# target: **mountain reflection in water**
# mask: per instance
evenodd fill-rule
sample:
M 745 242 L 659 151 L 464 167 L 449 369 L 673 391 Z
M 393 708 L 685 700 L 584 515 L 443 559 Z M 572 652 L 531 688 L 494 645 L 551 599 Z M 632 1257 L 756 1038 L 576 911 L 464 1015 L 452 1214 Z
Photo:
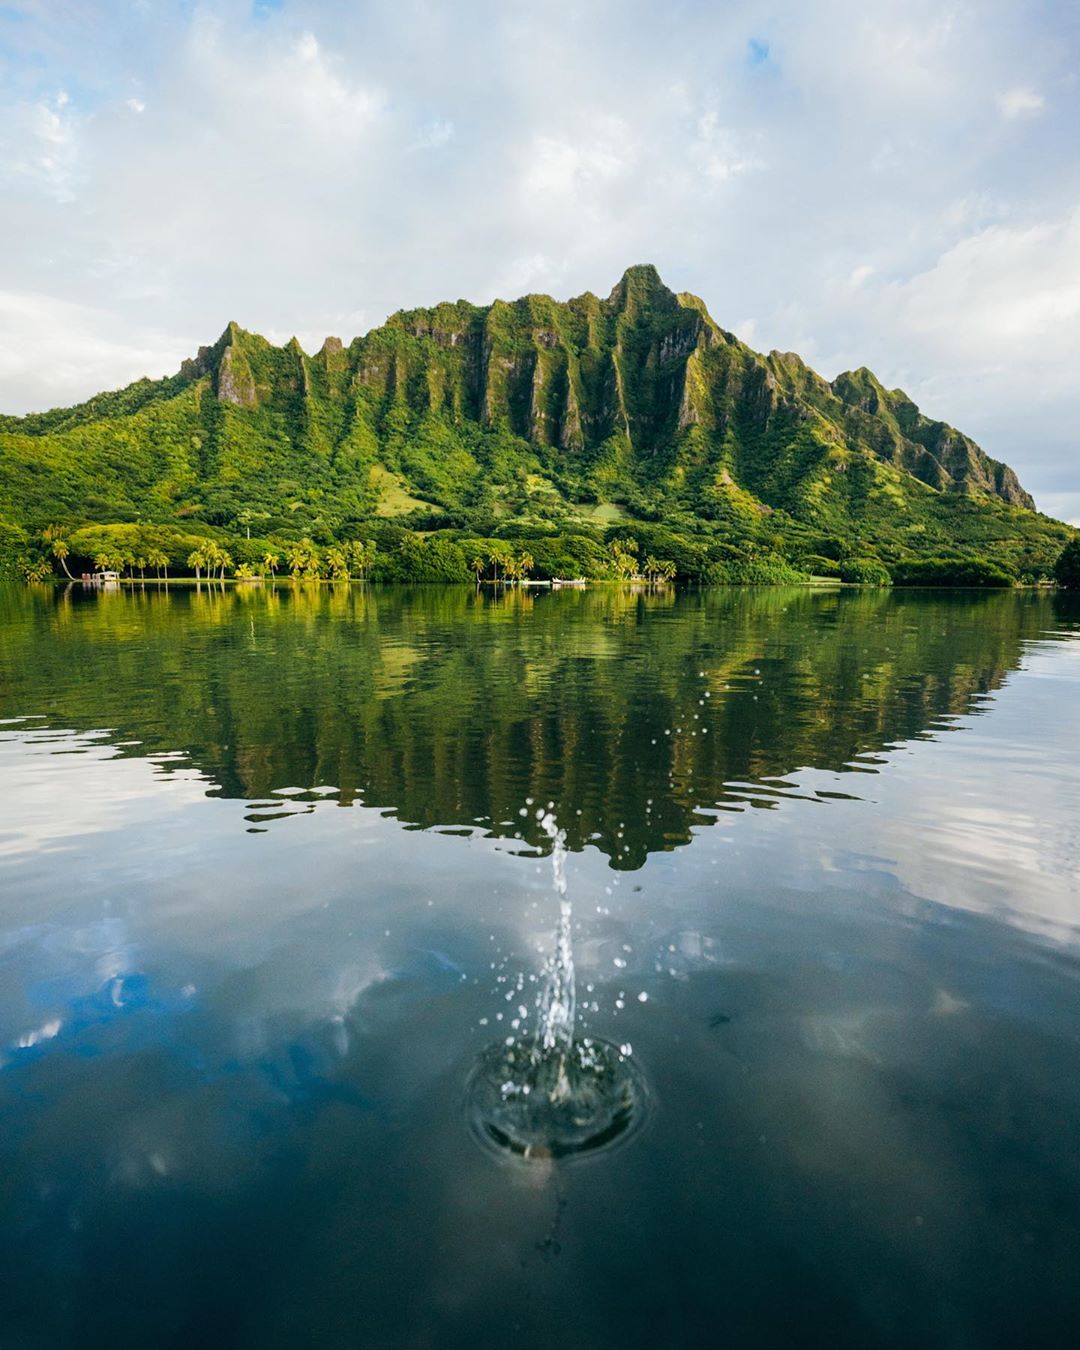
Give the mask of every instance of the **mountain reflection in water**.
M 795 588 L 639 592 L 601 586 L 582 593 L 479 592 L 453 587 L 282 586 L 145 589 L 87 596 L 79 589 L 0 600 L 0 717 L 39 714 L 43 728 L 100 729 L 119 754 L 154 758 L 164 774 L 191 765 L 207 777 L 209 794 L 249 801 L 248 828 L 264 831 L 324 800 L 382 808 L 410 825 L 477 830 L 545 846 L 534 820 L 518 816 L 523 800 L 556 801 L 571 850 L 593 843 L 620 869 L 638 869 L 650 853 L 682 845 L 717 812 L 772 807 L 785 796 L 808 795 L 818 802 L 856 794 L 893 746 L 946 731 L 957 717 L 976 712 L 1021 660 L 1025 644 L 1053 624 L 1052 601 L 1038 594 L 840 592 Z M 807 766 L 845 776 L 842 782 L 801 793 L 797 772 Z

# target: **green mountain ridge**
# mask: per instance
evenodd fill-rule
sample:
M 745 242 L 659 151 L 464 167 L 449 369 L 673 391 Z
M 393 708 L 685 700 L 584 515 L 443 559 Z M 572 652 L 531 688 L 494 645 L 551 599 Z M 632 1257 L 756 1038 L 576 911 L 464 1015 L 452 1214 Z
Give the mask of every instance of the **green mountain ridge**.
M 543 532 L 659 525 L 744 552 L 764 551 L 793 559 L 855 551 L 893 564 L 948 553 L 979 553 L 1016 573 L 1044 574 L 1071 531 L 1039 514 L 1013 471 L 954 428 L 924 416 L 902 390 L 888 390 L 865 368 L 825 381 L 793 353 L 758 354 L 713 321 L 701 299 L 669 290 L 651 265 L 631 267 L 605 300 L 588 293 L 562 303 L 540 294 L 478 307 L 464 300 L 399 313 L 347 346 L 331 337 L 310 357 L 294 338 L 280 348 L 230 322 L 220 338 L 164 380 L 144 380 L 70 408 L 0 420 L 0 541 L 59 521 L 65 528 L 143 522 L 240 536 L 249 530 L 278 539 L 309 536 L 321 543 L 362 536 L 372 521 L 394 519 L 427 533 L 442 528 L 486 536 L 531 528 Z

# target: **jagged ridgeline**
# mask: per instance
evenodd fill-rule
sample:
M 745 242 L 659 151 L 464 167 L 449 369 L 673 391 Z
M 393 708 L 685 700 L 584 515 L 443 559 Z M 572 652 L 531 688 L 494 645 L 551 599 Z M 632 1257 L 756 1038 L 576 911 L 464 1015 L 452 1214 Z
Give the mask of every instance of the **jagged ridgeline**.
M 1040 515 L 1013 472 L 952 427 L 925 417 L 902 391 L 885 389 L 865 368 L 826 382 L 792 354 L 755 352 L 713 321 L 701 299 L 668 290 L 652 266 L 631 267 L 605 300 L 588 293 L 564 303 L 538 295 L 479 307 L 464 301 L 400 313 L 348 346 L 331 337 L 310 357 L 295 339 L 280 348 L 233 325 L 169 379 L 145 380 L 75 407 L 0 421 L 0 528 L 11 539 L 57 521 L 71 533 L 82 526 L 162 525 L 181 530 L 176 559 L 193 537 L 337 540 L 377 535 L 401 545 L 387 521 L 450 540 L 481 536 L 627 533 L 675 555 L 681 574 L 703 576 L 724 559 L 769 556 L 820 573 L 846 555 L 881 559 L 892 567 L 936 556 L 987 557 L 1014 576 L 1045 574 L 1070 531 Z M 601 566 L 581 551 L 580 571 Z M 665 535 L 696 542 L 680 551 Z M 73 553 L 101 542 L 93 532 Z

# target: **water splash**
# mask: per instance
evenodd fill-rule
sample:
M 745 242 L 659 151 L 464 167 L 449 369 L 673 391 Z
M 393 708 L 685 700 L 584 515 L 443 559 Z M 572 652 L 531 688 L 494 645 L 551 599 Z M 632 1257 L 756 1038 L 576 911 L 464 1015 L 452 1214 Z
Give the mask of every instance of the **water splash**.
M 575 979 L 572 945 L 572 903 L 568 895 L 565 867 L 566 857 L 565 832 L 559 828 L 554 813 L 550 810 L 538 813 L 539 823 L 552 842 L 551 854 L 553 887 L 559 899 L 559 917 L 552 954 L 545 963 L 543 986 L 538 999 L 539 1021 L 536 1051 L 538 1056 L 556 1052 L 565 1056 L 573 1044 L 576 1008 Z
M 544 964 L 535 1033 L 489 1046 L 482 1054 L 469 1082 L 470 1115 L 475 1132 L 484 1144 L 528 1160 L 550 1159 L 597 1150 L 623 1136 L 642 1116 L 646 1093 L 628 1044 L 618 1046 L 596 1038 L 575 1036 L 576 993 L 572 942 L 573 910 L 566 879 L 566 840 L 551 805 L 536 812 L 537 822 L 551 841 L 552 885 L 560 907 L 552 952 Z

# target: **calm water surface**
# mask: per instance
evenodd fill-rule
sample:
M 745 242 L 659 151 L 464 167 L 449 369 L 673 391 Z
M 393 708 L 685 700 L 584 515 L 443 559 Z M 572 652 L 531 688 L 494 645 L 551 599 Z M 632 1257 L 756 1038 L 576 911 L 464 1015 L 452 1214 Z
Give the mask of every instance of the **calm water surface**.
M 1048 595 L 757 590 L 651 595 L 615 590 L 495 597 L 458 589 L 285 588 L 0 594 L 0 1347 L 71 1347 L 859 1347 L 1067 1347 L 1080 1319 L 1080 608 Z M 525 1162 L 480 1148 L 469 1126 L 465 1086 L 482 1051 L 508 1034 L 550 948 L 557 910 L 537 807 L 551 802 L 567 833 L 580 1015 L 589 1033 L 629 1046 L 649 1104 L 621 1145 L 570 1160 Z

